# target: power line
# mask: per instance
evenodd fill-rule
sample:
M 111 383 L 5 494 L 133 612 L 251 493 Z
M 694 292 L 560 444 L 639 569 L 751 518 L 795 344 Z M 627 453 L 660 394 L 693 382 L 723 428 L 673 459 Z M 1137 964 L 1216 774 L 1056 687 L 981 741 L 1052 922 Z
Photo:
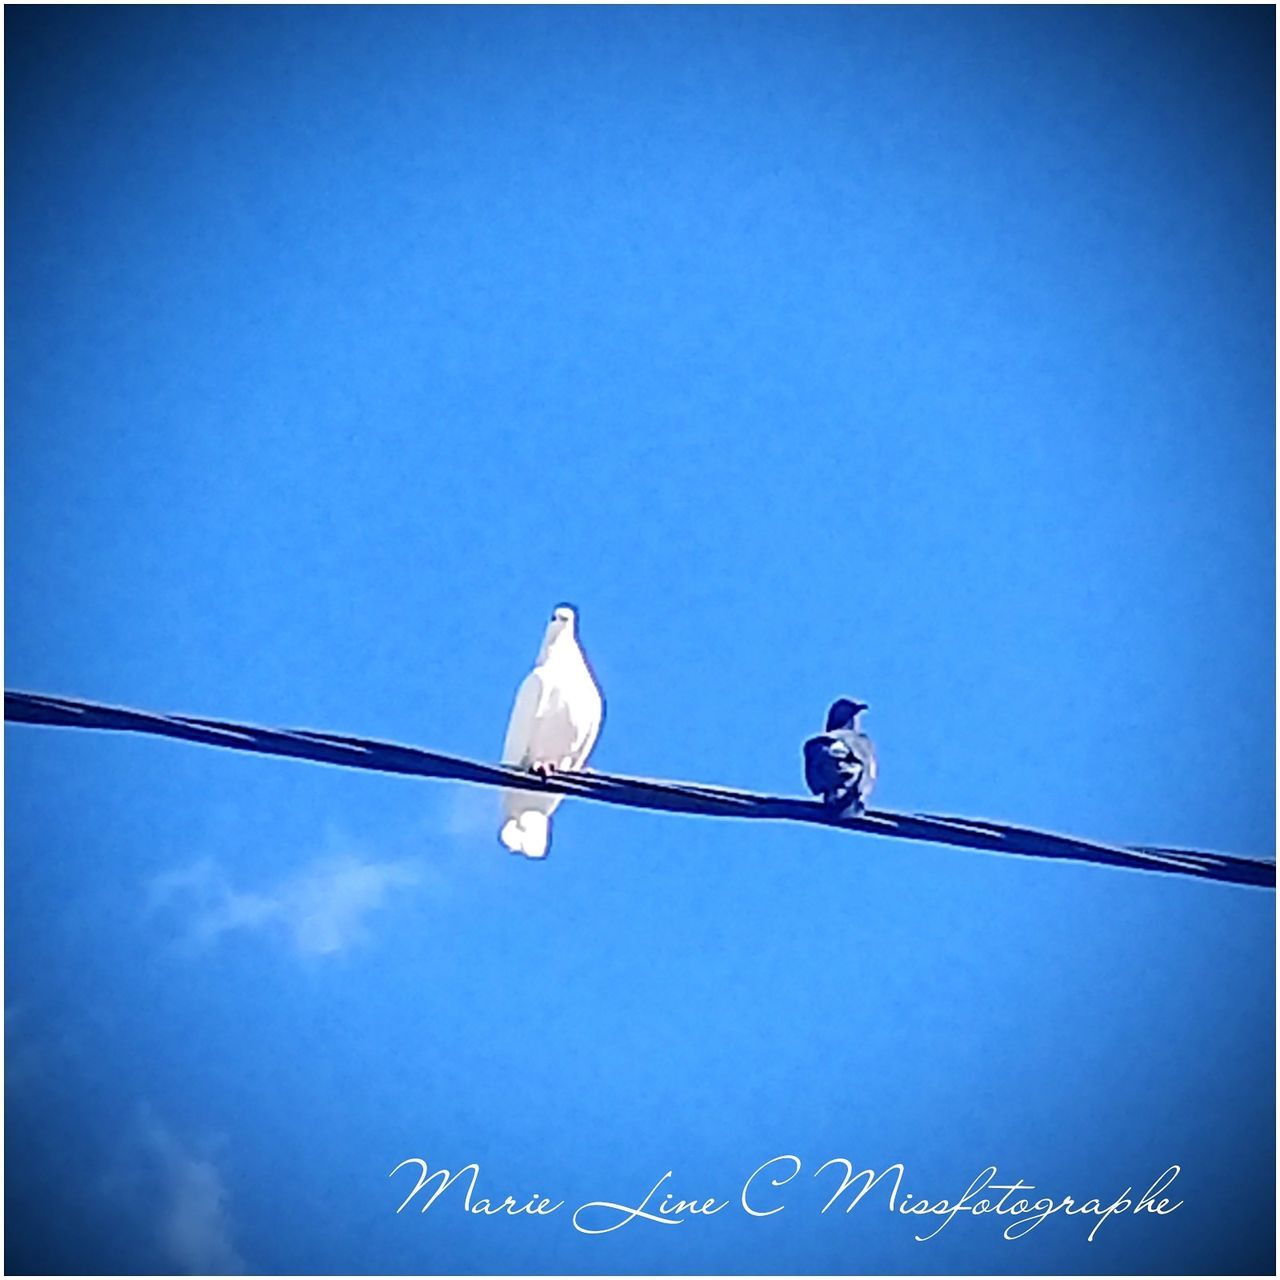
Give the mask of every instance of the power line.
M 878 835 L 1013 855 L 1087 862 L 1149 871 L 1191 875 L 1223 882 L 1275 888 L 1276 863 L 1231 855 L 1149 846 L 1112 846 L 1001 823 L 925 814 L 902 814 L 872 809 L 857 817 L 840 817 L 817 800 L 767 795 L 718 786 L 607 774 L 594 771 L 554 774 L 544 780 L 510 766 L 485 763 L 423 749 L 350 736 L 300 730 L 273 729 L 221 720 L 164 714 L 37 694 L 5 691 L 5 719 L 9 722 L 150 734 L 226 748 L 385 773 L 437 778 L 530 791 L 544 790 L 615 805 L 705 816 L 804 822 Z

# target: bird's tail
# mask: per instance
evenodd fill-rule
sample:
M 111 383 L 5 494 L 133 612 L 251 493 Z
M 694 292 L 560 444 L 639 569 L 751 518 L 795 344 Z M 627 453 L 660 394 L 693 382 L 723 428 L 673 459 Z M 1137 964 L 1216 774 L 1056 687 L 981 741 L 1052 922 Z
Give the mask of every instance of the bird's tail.
M 531 858 L 542 858 L 546 856 L 549 842 L 549 818 L 544 814 L 530 809 L 517 814 L 504 823 L 499 834 L 501 842 L 509 851 L 522 854 Z

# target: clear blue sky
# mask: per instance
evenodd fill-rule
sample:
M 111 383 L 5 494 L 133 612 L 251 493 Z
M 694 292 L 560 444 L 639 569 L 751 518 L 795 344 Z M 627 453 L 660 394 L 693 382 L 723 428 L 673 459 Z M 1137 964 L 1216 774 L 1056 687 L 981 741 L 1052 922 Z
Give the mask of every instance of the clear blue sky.
M 1274 13 L 1259 8 L 244 8 L 10 8 L 6 13 L 6 685 L 134 705 L 384 737 L 492 760 L 552 604 L 572 600 L 609 709 L 594 763 L 609 770 L 800 791 L 800 744 L 838 694 L 863 698 L 882 759 L 881 806 L 999 818 L 1093 837 L 1274 856 Z M 7 1247 L 11 1271 L 1231 1272 L 1273 1268 L 1274 896 L 1265 892 L 763 824 L 678 818 L 569 801 L 540 866 L 500 849 L 493 793 L 118 736 L 19 727 L 6 732 Z M 958 1219 L 929 1244 L 879 1200 L 822 1216 L 817 1166 L 838 1155 L 877 1169 L 901 1160 L 915 1196 L 956 1197 L 988 1163 L 1054 1196 L 1113 1197 L 1179 1163 L 1181 1210 L 1086 1226 L 1061 1217 L 1010 1243 L 995 1218 Z M 480 1162 L 483 1194 L 564 1198 L 547 1219 L 467 1219 L 455 1196 L 396 1215 L 414 1155 L 442 1168 Z M 587 1237 L 567 1217 L 584 1200 L 636 1201 L 669 1168 L 678 1196 L 731 1200 L 717 1217 Z M 805 1162 L 783 1214 L 750 1219 L 735 1198 L 756 1165 L 788 1152 Z

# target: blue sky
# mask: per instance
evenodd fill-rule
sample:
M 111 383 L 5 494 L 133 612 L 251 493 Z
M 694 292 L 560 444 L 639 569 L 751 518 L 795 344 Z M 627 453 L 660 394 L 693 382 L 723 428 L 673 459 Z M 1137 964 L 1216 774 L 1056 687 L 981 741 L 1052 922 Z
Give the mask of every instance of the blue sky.
M 6 11 L 6 685 L 130 705 L 366 734 L 492 760 L 552 604 L 572 600 L 609 709 L 594 763 L 605 769 L 798 792 L 801 743 L 842 693 L 870 702 L 884 807 L 990 817 L 1107 839 L 1274 856 L 1274 13 L 1268 8 L 21 8 Z M 12 1271 L 511 1272 L 1259 1272 L 1274 1262 L 1274 896 L 1265 892 L 757 823 L 681 818 L 566 802 L 545 865 L 500 849 L 493 793 L 118 736 L 19 727 L 6 731 L 7 1270 Z M 1059 1218 L 1012 1242 L 993 1218 L 958 1219 L 927 1244 L 880 1200 L 822 1215 L 818 1166 L 836 1156 L 876 1170 L 901 1160 L 913 1195 L 954 1199 L 987 1164 L 1055 1196 L 1112 1198 L 1178 1164 L 1181 1209 L 1086 1226 Z M 411 1156 L 448 1169 L 479 1162 L 482 1194 L 564 1199 L 547 1218 L 468 1218 L 455 1193 L 398 1215 Z M 591 1199 L 635 1203 L 669 1169 L 677 1196 L 732 1201 L 718 1216 L 586 1237 L 568 1215 Z M 804 1162 L 782 1214 L 751 1219 L 735 1199 L 756 1166 L 790 1152 Z

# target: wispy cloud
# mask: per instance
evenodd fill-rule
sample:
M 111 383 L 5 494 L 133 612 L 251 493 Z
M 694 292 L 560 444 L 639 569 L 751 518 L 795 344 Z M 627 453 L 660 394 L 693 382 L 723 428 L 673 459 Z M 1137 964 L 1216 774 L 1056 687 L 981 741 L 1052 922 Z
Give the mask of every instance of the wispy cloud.
M 490 789 L 459 784 L 448 788 L 445 794 L 441 823 L 444 835 L 453 839 L 465 839 L 486 836 L 496 845 L 496 834 L 500 824 L 498 795 Z
M 21 1003 L 7 1003 L 4 1010 L 4 1071 L 6 1092 L 11 1100 L 14 1093 L 40 1077 L 43 1065 L 41 1050 L 32 1032 L 27 1007 Z
M 368 861 L 350 854 L 321 858 L 297 874 L 265 889 L 245 889 L 235 886 L 221 866 L 212 859 L 204 859 L 188 867 L 157 876 L 148 884 L 148 900 L 151 910 L 169 909 L 181 915 L 184 941 L 196 947 L 210 946 L 228 933 L 267 930 L 287 938 L 301 955 L 333 955 L 368 937 L 367 917 L 387 905 L 396 891 L 416 887 L 424 881 L 424 870 L 416 860 Z
M 95 1184 L 127 1242 L 124 1252 L 111 1258 L 107 1270 L 125 1267 L 129 1273 L 245 1274 L 249 1269 L 236 1244 L 228 1188 L 210 1154 L 179 1138 L 149 1104 L 141 1104 L 114 1146 L 112 1163 L 96 1177 Z
M 160 1214 L 157 1225 L 160 1245 L 169 1261 L 180 1270 L 191 1274 L 243 1274 L 247 1267 L 232 1241 L 227 1189 L 216 1166 L 184 1145 L 149 1109 L 144 1114 L 143 1144 L 153 1163 L 152 1175 L 158 1179 L 160 1195 L 157 1202 Z

